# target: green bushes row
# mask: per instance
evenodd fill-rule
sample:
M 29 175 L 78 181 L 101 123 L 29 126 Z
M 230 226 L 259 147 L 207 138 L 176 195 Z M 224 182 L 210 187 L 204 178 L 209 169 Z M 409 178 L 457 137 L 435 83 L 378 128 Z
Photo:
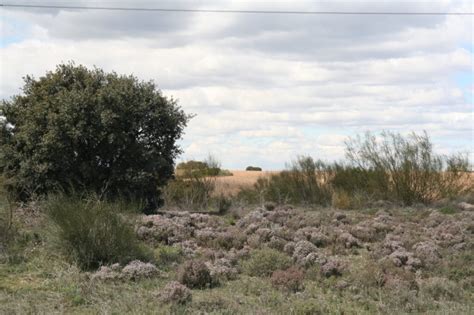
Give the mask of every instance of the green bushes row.
M 346 143 L 347 162 L 330 164 L 307 157 L 300 157 L 289 165 L 285 171 L 266 178 L 260 178 L 252 189 L 243 189 L 239 197 L 251 202 L 273 201 L 278 203 L 311 204 L 327 205 L 332 202 L 342 207 L 355 208 L 370 200 L 390 200 L 409 205 L 416 203 L 429 203 L 439 199 L 455 197 L 469 190 L 474 190 L 469 171 L 469 162 L 467 156 L 460 153 L 449 156 L 440 155 L 433 152 L 433 146 L 427 134 L 418 135 L 413 133 L 405 137 L 399 134 L 388 132 L 382 132 L 379 138 L 368 132 L 364 137 L 350 138 Z
M 279 203 L 306 204 L 329 204 L 331 197 L 331 192 L 326 184 L 327 179 L 323 162 L 315 161 L 310 157 L 300 157 L 289 166 L 287 170 L 283 171 L 278 174 L 274 174 L 269 177 L 258 178 L 254 188 L 260 198 L 267 201 L 273 201 Z
M 460 153 L 449 156 L 440 155 L 433 152 L 433 146 L 426 132 L 420 135 L 413 133 L 405 137 L 399 134 L 388 132 L 382 132 L 379 138 L 372 134 L 366 133 L 365 137 L 357 137 L 346 142 L 346 154 L 351 166 L 365 174 L 372 174 L 372 180 L 371 184 L 375 184 L 370 191 L 402 202 L 407 205 L 419 202 L 428 203 L 438 199 L 455 196 L 470 188 L 466 186 L 466 179 L 470 176 L 468 157 Z M 360 176 L 356 178 L 360 180 Z

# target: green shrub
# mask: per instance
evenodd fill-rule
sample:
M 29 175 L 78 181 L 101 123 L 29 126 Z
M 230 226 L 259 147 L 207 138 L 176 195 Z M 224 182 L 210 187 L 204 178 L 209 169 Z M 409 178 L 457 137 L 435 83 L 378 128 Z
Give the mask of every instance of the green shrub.
M 181 262 L 184 256 L 182 249 L 179 247 L 169 246 L 165 245 L 161 245 L 158 249 L 155 250 L 155 256 L 158 264 L 164 266 L 172 264 Z
M 452 155 L 448 157 L 433 153 L 433 146 L 427 134 L 419 135 L 413 133 L 405 137 L 400 134 L 388 132 L 382 132 L 379 140 L 372 133 L 366 133 L 365 138 L 357 137 L 346 142 L 346 155 L 354 167 L 368 174 L 374 174 L 374 183 L 380 183 L 381 188 L 388 191 L 391 197 L 408 205 L 418 202 L 425 203 L 441 198 L 457 196 L 465 190 L 469 174 L 469 163 L 467 157 L 461 154 Z
M 451 156 L 444 156 L 434 153 L 432 144 L 426 133 L 419 135 L 413 133 L 405 137 L 399 134 L 388 132 L 382 132 L 379 140 L 372 133 L 366 133 L 365 137 L 350 138 L 346 143 L 347 162 L 330 164 L 314 160 L 310 157 L 300 157 L 280 173 L 264 178 L 259 178 L 252 189 L 244 188 L 238 193 L 238 198 L 245 202 L 263 204 L 266 200 L 279 203 L 332 205 L 342 208 L 352 209 L 359 208 L 370 200 L 388 200 L 399 201 L 407 205 L 418 203 L 429 203 L 439 199 L 456 197 L 474 191 L 474 184 L 470 178 L 468 157 L 462 154 L 455 154 Z
M 230 176 L 233 174 L 227 170 L 222 170 L 220 163 L 214 156 L 210 155 L 203 161 L 199 161 L 191 160 L 186 162 L 182 162 L 177 165 L 176 170 L 177 176 L 181 178 L 209 177 L 222 176 Z
M 246 171 L 262 171 L 262 168 L 261 167 L 249 166 L 247 168 L 246 166 Z
M 211 206 L 212 196 L 216 186 L 216 177 L 220 170 L 220 163 L 210 154 L 206 161 L 196 161 L 192 160 L 178 164 L 175 179 L 169 182 L 167 186 L 163 189 L 163 193 L 165 204 L 169 206 L 176 206 L 188 210 L 202 210 L 207 209 Z
M 211 168 L 206 162 L 200 161 L 190 160 L 190 161 L 179 163 L 176 168 L 178 176 L 183 177 L 191 177 L 195 176 L 200 177 L 216 175 L 218 174 L 219 170 L 218 168 Z
M 193 210 L 205 209 L 209 208 L 211 202 L 212 194 L 215 189 L 215 179 L 204 177 L 195 177 L 186 179 L 178 178 L 169 182 L 163 190 L 163 197 L 166 205 L 171 206 L 176 206 L 188 210 L 192 209 Z
M 390 185 L 389 174 L 383 169 L 376 170 L 368 169 L 364 169 L 360 167 L 338 163 L 335 163 L 327 166 L 327 171 L 330 175 L 329 183 L 334 190 L 346 192 L 351 195 L 364 195 L 368 199 L 374 200 L 387 199 L 391 197 L 390 192 Z
M 450 214 L 454 214 L 459 212 L 458 210 L 453 207 L 449 206 L 446 206 L 441 208 L 438 211 L 441 213 L 449 215 Z
M 287 269 L 291 265 L 292 261 L 290 257 L 276 250 L 266 248 L 253 251 L 248 259 L 242 262 L 242 267 L 245 273 L 251 276 L 270 276 L 274 271 Z
M 184 162 L 179 164 L 177 170 L 176 178 L 168 183 L 168 184 L 163 190 L 163 195 L 166 206 L 176 206 L 183 209 L 190 210 L 211 210 L 223 213 L 227 211 L 231 205 L 231 200 L 223 195 L 215 196 L 216 180 L 217 176 L 226 176 L 226 171 L 220 169 L 220 164 L 215 157 L 209 156 L 205 162 L 195 161 Z
M 144 261 L 150 260 L 151 254 L 139 243 L 133 230 L 120 215 L 117 210 L 116 204 L 97 200 L 96 198 L 84 199 L 73 197 L 55 196 L 48 199 L 45 206 L 48 214 L 52 221 L 56 224 L 59 241 L 68 256 L 84 269 L 93 269 L 105 264 L 124 263 L 137 259 Z
M 218 174 L 218 176 L 233 176 L 233 173 L 230 171 L 226 169 L 221 169 Z
M 259 178 L 255 185 L 255 190 L 267 201 L 272 201 L 282 204 L 286 203 L 299 204 L 313 204 L 328 205 L 331 200 L 331 190 L 329 185 L 327 185 L 327 174 L 325 164 L 320 161 L 315 161 L 310 157 L 301 156 L 288 167 L 288 169 L 277 174 L 273 174 L 268 178 Z
M 0 116 L 5 116 L 0 121 L 0 171 L 8 180 L 8 189 L 21 199 L 26 199 L 35 194 L 42 195 L 54 192 L 58 189 L 68 192 L 81 191 L 90 191 L 113 198 L 128 195 L 138 199 L 144 198 L 148 200 L 150 210 L 159 204 L 159 187 L 165 185 L 174 173 L 174 160 L 181 150 L 177 144 L 190 117 L 184 113 L 173 99 L 164 97 L 153 82 L 143 82 L 132 76 L 121 76 L 113 72 L 108 73 L 96 68 L 92 70 L 71 63 L 60 65 L 53 71 L 38 79 L 26 76 L 22 94 L 0 104 Z
M 235 199 L 245 204 L 263 204 L 265 201 L 263 186 L 264 188 L 267 184 L 267 182 L 264 178 L 259 178 L 256 183 L 252 186 L 248 187 L 241 187 L 236 196 Z

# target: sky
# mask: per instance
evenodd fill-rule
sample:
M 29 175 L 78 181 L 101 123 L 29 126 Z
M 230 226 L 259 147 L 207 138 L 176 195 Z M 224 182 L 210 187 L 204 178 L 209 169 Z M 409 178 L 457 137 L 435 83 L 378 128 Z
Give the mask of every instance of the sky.
M 38 78 L 58 64 L 69 61 L 122 74 L 133 74 L 143 80 L 154 80 L 164 95 L 175 98 L 186 113 L 197 115 L 189 122 L 180 144 L 184 152 L 178 160 L 203 159 L 210 154 L 219 160 L 224 168 L 239 169 L 252 165 L 275 170 L 284 168 L 286 163 L 303 154 L 328 161 L 344 159 L 344 139 L 369 131 L 389 130 L 402 133 L 427 131 L 438 153 L 469 152 L 474 162 L 473 96 L 474 88 L 473 36 L 474 16 L 307 15 L 105 11 L 58 9 L 22 9 L 0 8 L 0 100 L 21 93 L 22 77 L 28 74 Z M 170 1 L 32 1 L 11 1 L 4 3 L 199 9 L 249 10 L 340 11 L 473 12 L 471 0 L 393 1 L 201 1 L 178 0 Z

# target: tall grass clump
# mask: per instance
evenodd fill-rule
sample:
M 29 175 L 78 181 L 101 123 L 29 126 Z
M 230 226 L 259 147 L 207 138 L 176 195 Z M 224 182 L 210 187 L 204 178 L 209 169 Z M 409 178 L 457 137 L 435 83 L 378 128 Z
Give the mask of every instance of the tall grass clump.
M 338 178 L 344 173 L 351 174 L 343 180 L 338 180 L 338 185 L 352 191 L 359 185 L 368 192 L 389 199 L 393 199 L 403 202 L 406 206 L 415 203 L 428 203 L 437 199 L 455 197 L 470 188 L 466 186 L 469 175 L 469 163 L 467 157 L 461 153 L 448 156 L 433 153 L 433 146 L 426 132 L 420 135 L 413 132 L 405 137 L 400 134 L 384 131 L 377 137 L 369 132 L 363 137 L 350 138 L 346 143 L 346 155 L 351 166 L 334 176 Z
M 328 174 L 326 171 L 326 166 L 323 162 L 314 160 L 310 157 L 305 156 L 301 156 L 287 166 L 287 169 L 278 174 L 274 174 L 267 178 L 260 178 L 256 183 L 254 188 L 257 195 L 264 201 L 271 201 L 279 203 L 308 204 L 315 204 L 326 205 L 330 203 L 331 199 L 331 190 L 328 184 Z
M 242 267 L 244 271 L 247 275 L 254 276 L 270 276 L 274 271 L 287 269 L 291 265 L 292 261 L 290 257 L 276 250 L 267 248 L 264 248 L 253 251 L 248 259 L 241 262 Z
M 163 195 L 166 206 L 174 206 L 185 209 L 206 209 L 210 207 L 212 195 L 215 189 L 215 180 L 210 177 L 193 176 L 189 178 L 178 177 L 167 184 L 163 191 Z
M 118 210 L 123 205 L 101 201 L 94 197 L 86 199 L 76 197 L 67 197 L 60 195 L 48 198 L 45 207 L 49 216 L 56 226 L 57 235 L 65 253 L 83 269 L 93 269 L 106 264 L 117 263 L 126 263 L 134 259 L 149 260 L 151 256 L 147 250 L 139 243 L 132 228 L 121 215 Z

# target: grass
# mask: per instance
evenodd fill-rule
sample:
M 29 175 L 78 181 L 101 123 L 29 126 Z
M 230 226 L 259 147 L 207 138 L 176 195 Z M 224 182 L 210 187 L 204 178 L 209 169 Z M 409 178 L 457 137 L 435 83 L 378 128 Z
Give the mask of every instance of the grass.
M 270 278 L 250 276 L 243 274 L 235 280 L 221 283 L 218 287 L 204 290 L 192 289 L 193 298 L 191 303 L 184 306 L 160 303 L 156 297 L 157 292 L 163 288 L 169 280 L 176 278 L 172 267 L 167 273 L 166 278 L 161 277 L 139 281 L 109 282 L 96 282 L 89 280 L 86 274 L 73 264 L 68 262 L 62 254 L 49 245 L 48 235 L 45 234 L 44 241 L 36 245 L 31 240 L 27 245 L 25 261 L 18 264 L 0 264 L 0 313 L 5 314 L 48 313 L 89 314 L 103 313 L 130 314 L 200 314 L 204 313 L 223 314 L 359 314 L 393 313 L 468 314 L 474 310 L 472 288 L 455 290 L 453 296 L 448 290 L 452 290 L 452 282 L 444 285 L 442 281 L 428 282 L 421 290 L 419 296 L 403 288 L 390 290 L 379 288 L 361 274 L 364 269 L 369 275 L 374 272 L 366 262 L 370 260 L 369 252 L 363 251 L 352 257 L 352 269 L 348 276 L 341 278 L 354 286 L 344 289 L 336 289 L 337 280 L 318 277 L 308 278 L 304 281 L 305 290 L 297 294 L 290 293 L 273 287 Z M 167 263 L 177 260 L 180 255 L 168 247 L 160 247 L 158 256 Z M 358 285 L 356 281 L 351 279 L 354 274 L 358 276 L 363 285 Z M 442 276 L 453 269 L 449 268 L 438 272 L 438 276 Z M 44 234 L 42 228 L 34 232 Z
M 1 279 L 0 302 L 0 313 L 8 314 L 43 313 L 66 313 L 75 314 L 104 313 L 163 314 L 180 313 L 251 314 L 342 314 L 390 313 L 425 312 L 432 314 L 469 314 L 474 308 L 472 301 L 465 300 L 443 301 L 442 295 L 446 288 L 439 288 L 439 283 L 432 285 L 425 290 L 427 294 L 421 297 L 413 297 L 411 292 L 401 293 L 372 289 L 355 293 L 350 290 L 333 290 L 334 282 L 331 278 L 318 281 L 306 281 L 304 293 L 290 294 L 272 287 L 269 279 L 252 277 L 243 275 L 239 279 L 227 282 L 210 290 L 192 290 L 193 298 L 192 302 L 184 306 L 157 303 L 156 294 L 166 283 L 167 279 L 144 280 L 140 282 L 96 283 L 90 282 L 78 269 L 64 263 L 60 260 L 40 256 L 21 271 L 9 271 L 9 277 Z M 433 305 L 433 296 L 441 295 L 441 299 Z M 45 268 L 50 269 L 50 274 L 38 271 Z M 1 274 L 7 273 L 1 266 Z
M 439 211 L 440 213 L 449 215 L 452 214 L 458 213 L 459 211 L 455 208 L 451 206 L 446 206 L 439 209 Z
M 75 261 L 84 269 L 93 269 L 103 265 L 117 262 L 126 263 L 134 259 L 149 260 L 150 255 L 146 247 L 139 243 L 134 232 L 131 224 L 120 215 L 120 204 L 101 201 L 94 198 L 84 200 L 76 197 L 52 196 L 46 202 L 44 207 L 49 219 L 55 226 L 55 233 L 59 240 L 61 248 L 71 260 Z
M 265 178 L 280 172 L 276 171 L 261 171 L 257 172 L 253 171 L 231 170 L 232 176 L 220 177 L 216 178 L 216 188 L 214 193 L 217 195 L 223 194 L 227 196 L 236 196 L 242 188 L 251 188 L 256 183 L 259 178 Z
M 292 262 L 290 258 L 286 255 L 275 250 L 271 249 L 262 249 L 253 251 L 248 260 L 246 260 L 242 263 L 242 267 L 245 273 L 251 276 L 270 276 L 274 271 L 288 268 Z

